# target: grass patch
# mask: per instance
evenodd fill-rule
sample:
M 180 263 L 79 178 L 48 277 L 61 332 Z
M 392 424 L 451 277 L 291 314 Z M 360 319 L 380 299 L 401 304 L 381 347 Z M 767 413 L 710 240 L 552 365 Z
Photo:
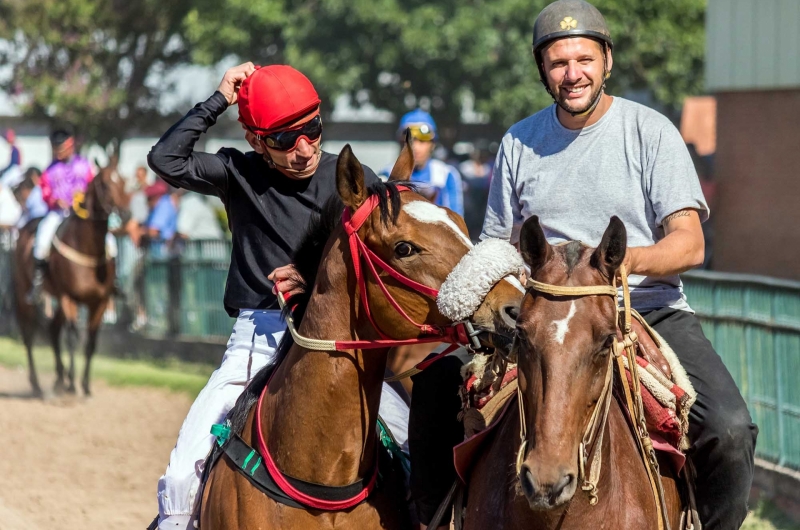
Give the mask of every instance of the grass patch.
M 755 505 L 742 526 L 741 530 L 800 530 L 800 524 L 796 523 L 771 503 L 761 498 Z
M 91 373 L 92 379 L 100 379 L 111 385 L 120 386 L 145 386 L 163 388 L 177 392 L 183 392 L 194 398 L 205 385 L 214 367 L 207 364 L 185 362 L 173 359 L 144 361 L 113 358 L 96 353 L 92 360 Z M 21 343 L 8 338 L 0 337 L 0 365 L 14 368 L 21 367 L 27 370 L 27 358 L 24 347 Z M 55 371 L 55 360 L 51 348 L 46 346 L 34 347 L 34 359 L 38 373 Z M 81 349 L 76 354 L 76 384 L 79 384 L 85 360 Z M 62 350 L 62 359 L 68 364 L 68 354 Z

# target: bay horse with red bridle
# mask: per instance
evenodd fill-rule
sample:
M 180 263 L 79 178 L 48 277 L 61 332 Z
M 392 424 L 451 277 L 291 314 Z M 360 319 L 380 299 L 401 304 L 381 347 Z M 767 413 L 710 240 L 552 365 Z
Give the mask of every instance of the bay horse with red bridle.
M 437 207 L 405 185 L 413 169 L 413 154 L 406 144 L 387 182 L 365 187 L 362 166 L 346 145 L 337 162 L 337 190 L 342 203 L 335 213 L 344 220 L 333 224 L 323 240 L 310 278 L 304 274 L 310 288 L 299 327 L 286 335 L 278 351 L 285 357 L 271 374 L 258 373 L 231 413 L 232 428 L 259 456 L 252 452 L 242 467 L 225 453 L 211 470 L 202 495 L 200 522 L 201 529 L 262 528 L 286 530 L 412 528 L 402 467 L 381 467 L 377 486 L 379 456 L 376 424 L 389 347 L 422 341 L 455 342 L 457 326 L 437 310 L 436 292 L 471 246 L 463 220 L 451 211 Z M 511 335 L 522 290 L 509 281 L 496 283 L 471 319 L 479 329 Z M 293 508 L 258 491 L 248 477 L 256 466 L 265 466 L 282 491 L 296 503 Z M 301 488 L 350 493 L 347 499 L 309 494 Z M 294 260 L 299 267 L 306 261 L 302 251 Z
M 621 220 L 613 217 L 598 248 L 592 249 L 577 241 L 551 247 L 537 219 L 534 215 L 522 225 L 520 241 L 521 253 L 531 272 L 517 322 L 514 352 L 518 365 L 518 395 L 495 428 L 468 476 L 463 524 L 466 529 L 502 528 L 508 530 L 564 530 L 592 528 L 680 529 L 682 500 L 668 464 L 649 466 L 628 422 L 630 415 L 624 398 L 617 399 L 613 396 L 631 393 L 613 369 L 621 362 L 618 353 L 625 350 L 621 337 L 615 280 L 626 254 L 626 230 Z M 659 479 L 664 493 L 657 493 Z
M 96 347 L 97 334 L 106 308 L 113 293 L 116 270 L 114 260 L 106 258 L 106 239 L 109 217 L 115 210 L 123 217 L 127 216 L 129 199 L 124 189 L 126 185 L 117 172 L 117 159 L 115 155 L 88 184 L 82 201 L 76 201 L 70 214 L 59 227 L 53 242 L 44 284 L 44 290 L 56 299 L 57 305 L 54 316 L 49 325 L 49 334 L 56 361 L 55 391 L 75 392 L 75 350 L 78 340 L 78 305 L 86 305 L 88 309 L 87 332 L 85 350 L 85 366 L 82 381 L 84 394 L 90 395 L 89 373 L 91 360 Z M 42 396 L 32 353 L 33 339 L 37 327 L 39 312 L 34 304 L 29 303 L 27 294 L 31 287 L 34 267 L 32 249 L 39 220 L 33 220 L 20 231 L 15 254 L 14 281 L 16 316 L 27 352 L 29 368 L 29 378 L 34 395 Z M 70 360 L 65 382 L 65 368 L 61 356 L 61 329 L 66 325 L 66 342 Z

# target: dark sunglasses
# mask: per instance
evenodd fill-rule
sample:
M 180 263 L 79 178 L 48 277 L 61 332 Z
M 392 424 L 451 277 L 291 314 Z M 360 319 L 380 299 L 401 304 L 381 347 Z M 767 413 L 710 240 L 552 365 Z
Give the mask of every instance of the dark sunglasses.
M 322 125 L 321 116 L 317 115 L 312 119 L 298 128 L 267 134 L 263 134 L 257 135 L 269 148 L 280 151 L 289 151 L 295 148 L 300 139 L 304 137 L 310 142 L 314 142 L 320 138 L 322 131 Z

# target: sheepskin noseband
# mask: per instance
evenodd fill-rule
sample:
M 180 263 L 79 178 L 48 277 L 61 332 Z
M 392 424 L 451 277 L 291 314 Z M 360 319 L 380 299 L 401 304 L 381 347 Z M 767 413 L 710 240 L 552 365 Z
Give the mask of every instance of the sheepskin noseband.
M 524 269 L 523 260 L 515 248 L 505 240 L 497 239 L 486 239 L 474 247 L 465 255 L 451 272 L 441 287 L 437 299 L 437 305 L 440 313 L 455 322 L 462 321 L 473 315 L 495 283 L 510 275 L 518 276 Z

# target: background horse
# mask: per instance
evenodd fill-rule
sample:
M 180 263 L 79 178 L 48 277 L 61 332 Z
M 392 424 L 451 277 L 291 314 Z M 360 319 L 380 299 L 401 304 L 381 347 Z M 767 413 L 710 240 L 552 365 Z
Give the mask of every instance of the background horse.
M 519 476 L 515 474 L 518 449 L 521 445 L 518 406 L 514 403 L 500 422 L 469 477 L 464 525 L 469 529 L 501 528 L 525 530 L 603 528 L 658 528 L 657 509 L 647 473 L 621 405 L 612 398 L 601 446 L 602 465 L 597 486 L 598 502 L 593 507 L 589 502 L 589 495 L 580 488 L 579 448 L 594 408 L 600 406 L 607 371 L 610 367 L 609 348 L 617 336 L 617 299 L 610 296 L 553 296 L 537 291 L 528 291 L 523 300 L 517 323 L 516 351 L 518 356 L 519 382 L 527 431 L 527 451 L 522 451 Z M 535 215 L 525 221 L 521 231 L 521 251 L 535 281 L 558 286 L 594 286 L 611 285 L 626 252 L 626 231 L 621 221 L 613 217 L 596 251 L 576 241 L 557 246 L 549 245 Z M 670 528 L 679 529 L 681 501 L 674 479 L 662 476 Z M 661 473 L 669 472 L 669 464 L 662 464 Z
M 114 210 L 118 210 L 124 218 L 127 214 L 128 200 L 123 179 L 117 174 L 117 157 L 112 157 L 109 165 L 101 169 L 88 185 L 84 197 L 84 204 L 77 207 L 81 215 L 72 212 L 59 227 L 51 251 L 43 288 L 57 300 L 58 305 L 50 325 L 49 333 L 56 360 L 56 374 L 55 391 L 64 390 L 64 365 L 61 358 L 60 336 L 62 327 L 66 324 L 66 340 L 70 358 L 66 390 L 74 393 L 76 389 L 74 380 L 75 364 L 74 354 L 78 339 L 77 321 L 79 303 L 88 306 L 88 317 L 85 356 L 86 362 L 82 382 L 83 392 L 90 395 L 89 376 L 90 364 L 96 345 L 97 334 L 108 302 L 113 293 L 115 274 L 115 261 L 106 258 L 106 238 L 109 217 Z M 42 396 L 32 353 L 32 346 L 38 318 L 36 307 L 26 301 L 33 275 L 33 263 L 32 248 L 39 220 L 29 222 L 20 232 L 15 254 L 14 278 L 16 313 L 28 357 L 30 382 L 35 395 Z
M 318 485 L 345 486 L 370 477 L 378 462 L 376 424 L 388 349 L 328 351 L 313 351 L 284 339 L 278 352 L 286 357 L 275 370 L 260 406 L 248 409 L 265 386 L 263 371 L 251 382 L 232 413 L 233 431 L 243 423 L 242 438 L 252 447 L 258 447 L 258 437 L 262 435 L 280 473 Z M 413 156 L 407 144 L 393 169 L 390 183 L 365 187 L 362 167 L 347 145 L 340 154 L 337 165 L 337 190 L 344 205 L 353 213 L 373 194 L 381 201 L 358 232 L 365 245 L 397 271 L 419 283 L 438 289 L 471 246 L 463 219 L 448 210 L 437 207 L 413 191 L 398 192 L 395 183 L 409 180 L 413 167 Z M 285 530 L 411 528 L 403 472 L 396 467 L 381 471 L 380 484 L 365 501 L 348 510 L 330 511 L 290 508 L 257 491 L 226 455 L 211 471 L 203 495 L 200 526 L 204 529 L 251 528 L 280 528 Z M 299 331 L 303 336 L 340 341 L 380 339 L 361 303 L 348 237 L 342 226 L 332 223 L 316 260 L 307 259 L 302 248 L 293 260 L 298 267 L 314 265 L 311 275 L 301 272 L 311 289 Z M 489 294 L 472 319 L 477 326 L 510 334 L 522 292 L 510 283 L 500 281 Z M 385 334 L 397 340 L 419 337 L 421 330 L 399 316 L 371 275 L 367 274 L 366 295 L 372 319 Z M 439 313 L 435 301 L 386 275 L 381 275 L 391 295 L 414 321 L 445 327 L 451 323 Z M 334 210 L 335 219 L 341 216 L 342 206 Z

